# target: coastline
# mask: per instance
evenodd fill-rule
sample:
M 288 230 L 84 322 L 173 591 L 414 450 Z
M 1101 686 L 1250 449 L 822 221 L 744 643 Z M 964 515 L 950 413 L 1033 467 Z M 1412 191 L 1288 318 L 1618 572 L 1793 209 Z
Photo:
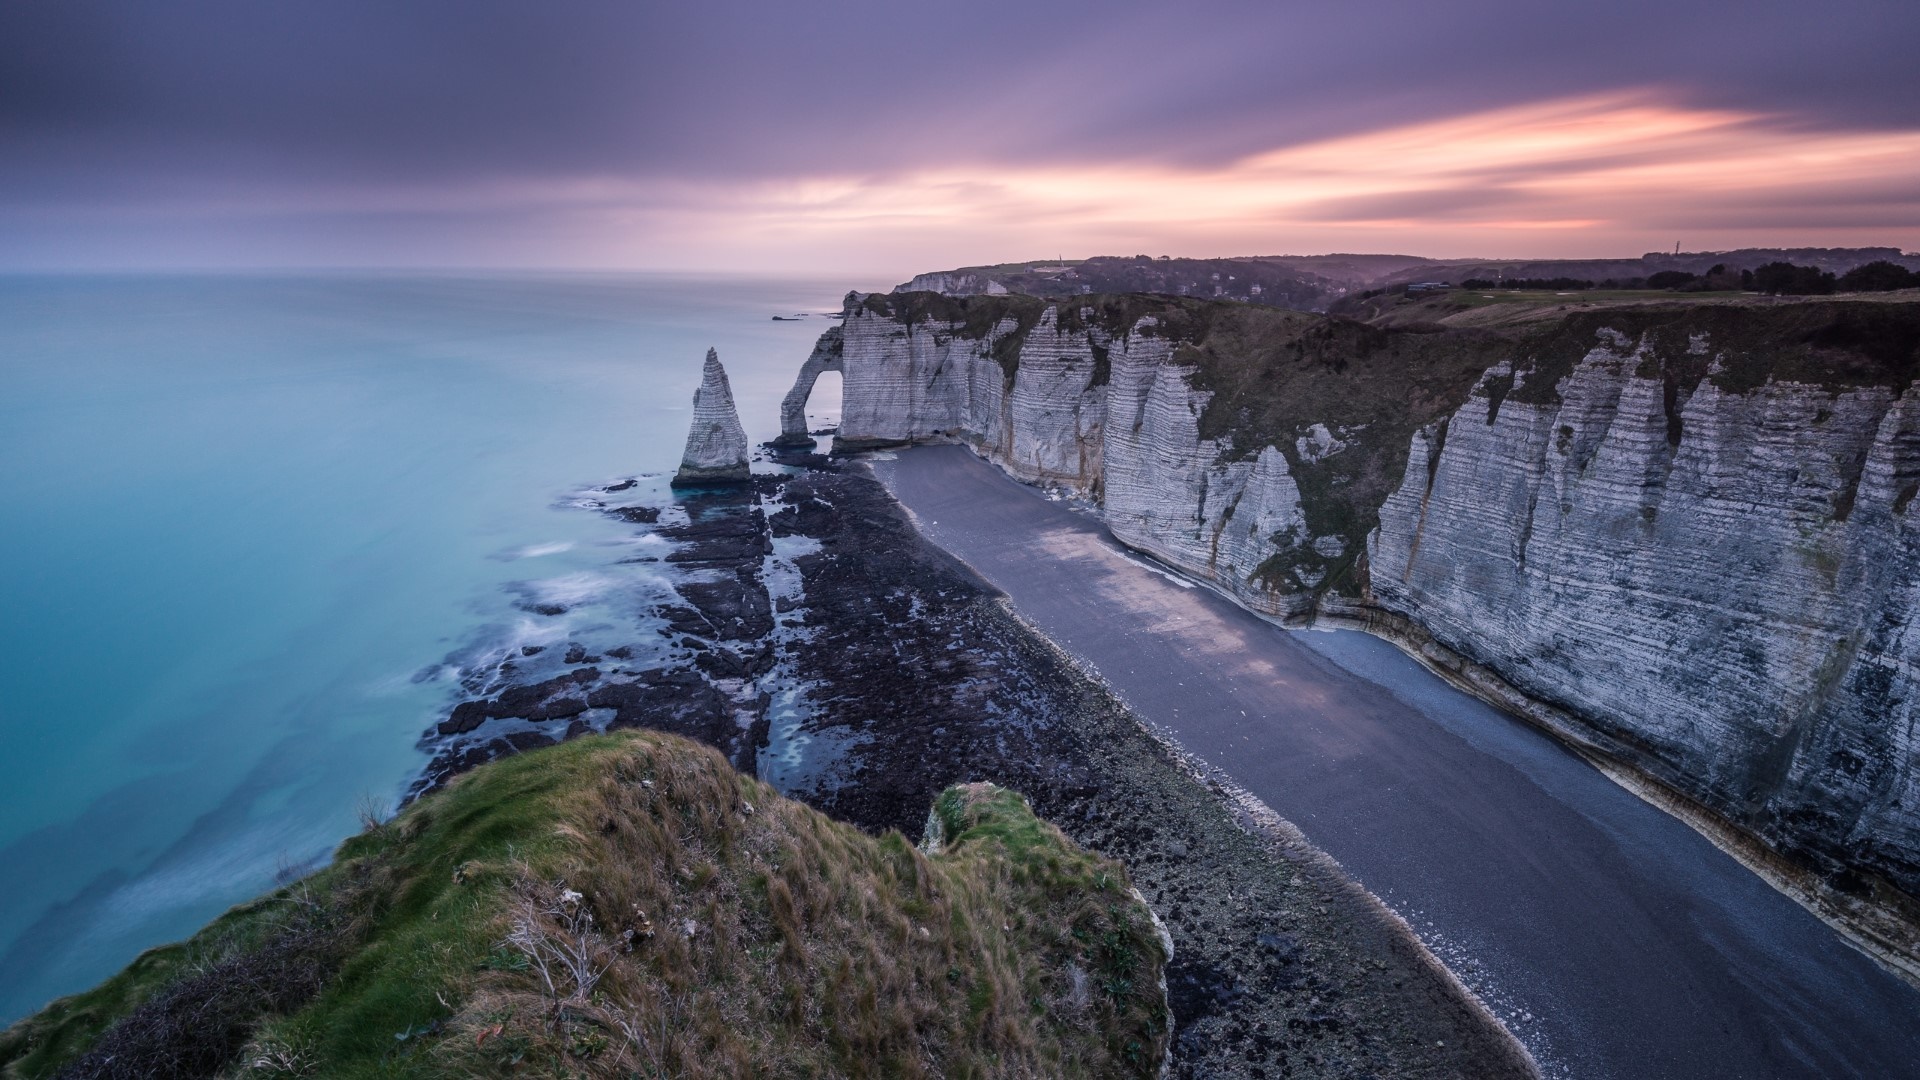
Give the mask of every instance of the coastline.
M 1833 888 L 1812 871 L 1797 864 L 1609 746 L 1571 713 L 1523 694 L 1491 670 L 1440 643 L 1414 621 L 1379 607 L 1357 607 L 1352 611 L 1326 611 L 1298 627 L 1249 611 L 1294 631 L 1325 626 L 1359 631 L 1387 642 L 1449 685 L 1530 724 L 1585 760 L 1613 782 L 1693 829 L 1715 846 L 1839 933 L 1844 941 L 1920 990 L 1920 912 L 1903 916 L 1897 907 L 1858 902 Z M 1205 582 L 1185 578 L 1228 599 L 1234 599 Z
M 844 786 L 805 795 L 826 810 L 864 823 L 923 813 L 914 791 L 942 776 L 992 779 L 1025 792 L 1039 812 L 1085 846 L 1119 859 L 1175 937 L 1175 960 L 1168 973 L 1177 1023 L 1175 1075 L 1255 1076 L 1260 1063 L 1286 1064 L 1298 1075 L 1333 1075 L 1371 1057 L 1381 1075 L 1540 1075 L 1520 1043 L 1389 913 L 1316 848 L 1301 846 L 1201 774 L 1107 688 L 1011 609 L 1005 596 L 923 533 L 861 462 L 856 476 L 809 475 L 810 494 L 788 497 L 796 516 L 774 515 L 774 527 L 812 518 L 821 553 L 801 560 L 813 609 L 801 614 L 847 636 L 817 644 L 797 670 L 822 708 L 811 726 L 832 729 L 834 712 L 900 752 L 871 758 Z M 896 685 L 836 666 L 883 645 L 910 662 L 919 655 L 979 653 L 986 666 Z M 918 593 L 892 609 L 867 603 L 874 593 Z M 932 731 L 916 732 L 886 718 L 925 715 Z M 835 509 L 838 523 L 819 529 L 826 502 Z
M 1492 670 L 1444 644 L 1412 619 L 1365 601 L 1353 602 L 1329 593 L 1300 616 L 1290 618 L 1265 611 L 1218 582 L 1189 573 L 1151 547 L 1127 543 L 1116 535 L 1113 541 L 1187 583 L 1205 589 L 1251 615 L 1286 630 L 1353 629 L 1386 642 L 1452 687 L 1522 720 L 1588 762 L 1616 784 L 1683 823 L 1840 934 L 1846 942 L 1913 987 L 1920 990 L 1920 901 L 1872 881 L 1865 897 L 1840 891 L 1813 869 L 1779 851 L 1647 768 L 1630 750 L 1563 707 L 1527 695 Z M 921 444 L 961 446 L 1012 481 L 1045 492 L 1049 487 L 1010 473 L 991 449 L 973 439 L 921 440 Z M 851 451 L 907 446 L 907 441 L 853 443 Z
M 1320 842 L 1319 829 L 1355 808 L 1333 798 L 1309 835 L 1251 785 L 1208 763 L 1245 764 L 1187 744 L 1062 640 L 1015 606 L 1014 597 L 952 548 L 874 473 L 874 461 L 798 455 L 745 490 L 672 493 L 660 507 L 597 499 L 582 507 L 637 528 L 683 600 L 635 622 L 628 645 L 516 653 L 480 682 L 489 697 L 460 703 L 443 725 L 434 781 L 483 760 L 599 729 L 667 726 L 723 748 L 738 766 L 765 776 L 784 758 L 787 793 L 873 832 L 917 829 L 930 790 L 986 778 L 1020 792 L 1079 844 L 1119 859 L 1176 943 L 1167 983 L 1177 1051 L 1171 1076 L 1262 1076 L 1275 1065 L 1296 1076 L 1350 1076 L 1356 1068 L 1394 1076 L 1674 1075 L 1670 1057 L 1623 1032 L 1628 1055 L 1649 1053 L 1668 1070 L 1590 1069 L 1574 1032 L 1513 1027 L 1521 1008 L 1550 1008 L 1536 993 L 1507 994 L 1512 969 L 1484 966 L 1473 944 L 1437 931 L 1422 911 Z M 1115 543 L 1115 553 L 1164 592 L 1203 596 L 1265 628 L 1275 624 L 1200 582 Z M 1615 990 L 1650 986 L 1643 971 L 1596 968 L 1591 954 L 1568 967 Z M 950 452 L 1017 490 L 1033 492 L 971 453 Z M 1003 530 L 1010 540 L 1049 548 L 1044 531 Z M 1505 885 L 1492 867 L 1472 869 L 1495 896 Z M 629 480 L 600 490 L 659 500 Z M 1209 679 L 1206 657 L 1194 657 L 1180 677 Z M 1071 571 L 1059 577 L 1067 589 L 1096 583 Z
M 1540 1076 L 1522 1043 L 1388 910 L 1327 858 L 1287 833 L 1279 818 L 1211 782 L 1054 644 L 1012 613 L 1003 594 L 921 533 L 863 462 L 781 453 L 782 473 L 759 473 L 748 490 L 675 492 L 659 507 L 626 502 L 651 487 L 613 485 L 586 507 L 667 542 L 657 559 L 676 581 L 653 646 L 569 648 L 561 668 L 510 655 L 495 674 L 468 682 L 487 696 L 459 703 L 435 732 L 425 788 L 484 760 L 588 731 L 643 725 L 695 736 L 814 807 L 873 832 L 917 832 L 932 795 L 951 784 L 986 779 L 1019 792 L 1078 843 L 1120 860 L 1176 941 L 1168 988 L 1175 1024 L 1174 1076 L 1347 1075 L 1355 1068 L 1396 1076 Z
M 1423 939 L 1503 1016 L 1551 1074 L 1640 1076 L 1700 1076 L 1701 1062 L 1752 1075 L 1874 1074 L 1912 1055 L 1913 986 L 1853 949 L 1834 949 L 1834 931 L 1668 812 L 1632 794 L 1534 724 L 1522 723 L 1429 673 L 1380 635 L 1301 637 L 1114 539 L 1086 506 L 1018 482 L 969 449 L 934 446 L 885 456 L 874 467 L 935 540 L 979 569 L 1057 646 L 1103 676 L 1146 722 L 1254 792 L 1417 927 Z M 1676 1010 L 1702 1016 L 1702 1024 L 1675 1026 Z
M 1408 921 L 1352 876 L 1332 856 L 1312 843 L 1301 830 L 1222 770 L 1189 753 L 1173 736 L 1141 720 L 1140 726 L 1193 782 L 1206 788 L 1231 814 L 1238 827 L 1264 842 L 1273 858 L 1293 863 L 1381 923 L 1395 940 L 1395 947 L 1407 950 L 1432 976 L 1446 985 L 1482 1022 L 1505 1035 L 1511 1053 L 1536 1074 L 1541 1070 L 1533 1055 L 1491 1007 L 1428 947 Z M 1044 633 L 1012 611 L 1008 612 L 1056 653 L 1061 661 L 1110 694 L 1114 693 L 1102 677 L 1061 648 Z

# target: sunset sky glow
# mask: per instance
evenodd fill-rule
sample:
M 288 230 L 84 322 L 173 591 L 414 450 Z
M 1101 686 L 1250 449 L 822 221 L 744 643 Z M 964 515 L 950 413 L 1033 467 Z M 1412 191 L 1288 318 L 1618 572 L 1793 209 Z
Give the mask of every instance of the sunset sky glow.
M 551 6 L 338 3 L 303 9 L 194 0 L 166 19 L 139 4 L 12 5 L 0 20 L 0 265 L 66 267 L 311 265 L 637 268 L 880 273 L 1065 254 L 1256 254 L 1360 249 L 1435 255 L 1602 256 L 1669 248 L 1920 243 L 1920 82 L 1905 46 L 1920 39 L 1920 19 L 1907 4 L 1838 3 L 1812 17 L 1785 5 L 1742 5 L 1738 22 L 1626 2 L 1596 16 L 1492 4 L 1389 5 L 1391 18 L 1218 4 L 1176 15 L 1143 6 L 979 7 L 966 14 L 843 3 L 812 18 L 745 4 L 696 13 L 586 4 Z M 1648 38 L 1634 13 L 1662 26 Z

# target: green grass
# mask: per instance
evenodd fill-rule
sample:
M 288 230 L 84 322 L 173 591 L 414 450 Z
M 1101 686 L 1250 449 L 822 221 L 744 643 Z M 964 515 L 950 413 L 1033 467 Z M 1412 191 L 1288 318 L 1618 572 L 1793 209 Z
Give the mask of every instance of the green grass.
M 184 973 L 214 958 L 240 953 L 271 935 L 300 891 L 322 896 L 370 889 L 378 896 L 357 898 L 377 908 L 354 932 L 353 955 L 299 1018 L 300 1036 L 311 1038 L 320 1056 L 345 1066 L 338 1075 L 379 1075 L 350 1063 L 392 1057 L 397 1033 L 445 1019 L 449 1011 L 435 995 L 489 952 L 491 929 L 479 914 L 506 875 L 505 860 L 549 858 L 558 844 L 550 829 L 556 798 L 595 769 L 598 748 L 581 742 L 507 760 L 343 844 L 333 864 L 300 883 L 230 911 L 186 942 L 151 950 L 99 988 L 53 1003 L 0 1035 L 0 1063 L 7 1078 L 45 1075 L 92 1041 L 106 1025 Z M 463 884 L 454 880 L 454 869 L 471 863 L 476 869 Z M 378 877 L 371 887 L 350 884 L 361 873 Z
M 284 939 L 297 896 L 316 898 L 336 913 L 338 954 L 319 993 L 291 1008 L 250 1014 L 235 1076 L 422 1077 L 514 1075 L 641 1076 L 1145 1076 L 1166 1046 L 1159 972 L 1166 958 L 1119 865 L 1077 849 L 1010 792 L 974 787 L 942 796 L 946 850 L 929 857 L 894 832 L 878 839 L 831 820 L 734 771 L 716 752 L 661 734 L 628 732 L 579 740 L 488 765 L 343 845 L 334 864 L 297 886 L 228 913 L 190 941 L 151 952 L 96 990 L 56 1002 L 0 1035 L 0 1076 L 49 1077 L 100 1039 L 124 1048 L 179 981 Z M 502 943 L 513 937 L 579 950 L 598 980 L 587 993 L 563 974 L 549 991 L 527 949 Z
M 1753 295 L 1737 290 L 1680 294 L 1659 290 L 1611 290 L 1599 289 L 1564 291 L 1542 290 L 1487 290 L 1453 289 L 1430 303 L 1449 308 L 1476 308 L 1506 304 L 1519 304 L 1539 307 L 1575 304 L 1614 304 L 1627 302 L 1684 300 L 1688 302 L 1717 299 L 1735 299 Z

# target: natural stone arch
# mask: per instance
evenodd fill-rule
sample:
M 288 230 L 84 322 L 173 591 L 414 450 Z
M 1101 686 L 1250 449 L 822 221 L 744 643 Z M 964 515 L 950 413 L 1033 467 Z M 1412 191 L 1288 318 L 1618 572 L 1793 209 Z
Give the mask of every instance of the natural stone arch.
M 813 446 L 814 442 L 808 433 L 805 409 L 819 374 L 826 371 L 840 372 L 844 379 L 843 340 L 843 327 L 834 327 L 823 334 L 801 369 L 795 383 L 783 400 L 781 408 L 781 433 L 774 443 L 780 446 Z

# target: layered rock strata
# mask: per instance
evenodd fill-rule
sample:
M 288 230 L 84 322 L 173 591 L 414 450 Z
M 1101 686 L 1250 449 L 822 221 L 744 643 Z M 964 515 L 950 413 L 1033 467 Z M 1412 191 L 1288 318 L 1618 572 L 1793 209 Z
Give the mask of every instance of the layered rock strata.
M 749 478 L 747 439 L 739 418 L 725 371 L 714 349 L 710 348 L 705 359 L 702 381 L 694 396 L 692 421 L 681 465 L 671 483 L 676 487 L 742 483 Z
M 1871 302 L 1641 308 L 1566 314 L 1469 332 L 1426 326 L 1391 332 L 1337 320 L 1167 298 L 1099 298 L 1051 305 L 1025 297 L 955 297 L 852 295 L 832 361 L 844 372 L 842 445 L 961 441 L 1018 478 L 1094 500 L 1118 538 L 1288 624 L 1336 615 L 1395 637 L 1482 692 L 1546 721 L 1577 745 L 1651 785 L 1647 790 L 1816 903 L 1869 928 L 1884 952 L 1920 956 L 1911 930 L 1920 888 L 1920 640 L 1911 628 L 1920 593 L 1920 544 L 1906 514 L 1920 484 L 1920 413 L 1907 389 L 1920 357 L 1920 305 Z
M 1411 617 L 1447 649 L 1496 674 L 1521 693 L 1571 712 L 1608 751 L 1817 871 L 1842 897 L 1869 898 L 1889 884 L 1911 894 L 1920 884 L 1920 753 L 1914 701 L 1920 648 L 1912 629 L 1920 545 L 1906 512 L 1920 477 L 1920 410 L 1903 387 L 1872 385 L 1843 388 L 1780 380 L 1740 393 L 1703 380 L 1690 394 L 1673 393 L 1646 341 L 1617 337 L 1599 344 L 1556 386 L 1556 401 L 1493 403 L 1487 389 L 1507 379 L 1524 389 L 1528 373 L 1497 368 L 1455 416 L 1414 438 L 1404 482 L 1384 506 L 1370 544 L 1372 601 Z

